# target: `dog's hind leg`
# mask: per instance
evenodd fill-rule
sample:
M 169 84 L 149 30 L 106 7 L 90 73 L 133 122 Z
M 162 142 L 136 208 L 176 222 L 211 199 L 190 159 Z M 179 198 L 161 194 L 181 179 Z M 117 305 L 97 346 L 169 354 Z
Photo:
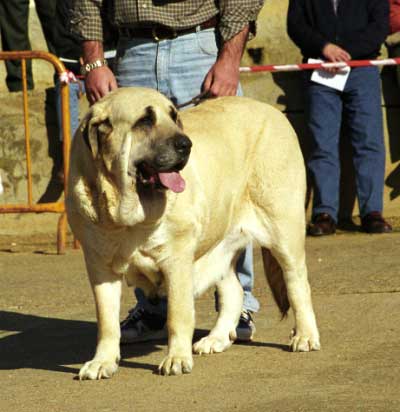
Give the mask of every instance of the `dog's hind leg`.
M 217 289 L 219 300 L 219 311 L 216 324 L 209 334 L 194 344 L 193 349 L 194 353 L 201 354 L 208 354 L 222 352 L 229 348 L 236 338 L 236 327 L 238 323 L 243 302 L 243 290 L 238 280 L 232 267 L 227 275 L 224 279 L 217 283 Z
M 290 306 L 292 307 L 295 320 L 295 326 L 292 331 L 290 345 L 292 351 L 302 352 L 320 349 L 319 334 L 313 309 L 312 304 L 310 288 L 307 277 L 307 271 L 304 253 L 299 254 L 290 249 L 290 242 L 283 248 L 277 249 L 272 248 L 272 255 L 268 249 L 262 248 L 262 253 L 265 273 L 269 284 L 273 293 L 274 298 L 280 309 L 283 316 L 285 316 Z
M 281 144 L 267 144 L 268 138 L 260 140 L 257 153 L 263 153 L 254 164 L 253 174 L 249 180 L 249 188 L 250 198 L 254 213 L 247 220 L 247 230 L 263 249 L 264 269 L 276 301 L 283 315 L 288 311 L 290 305 L 294 312 L 295 325 L 290 344 L 292 351 L 305 351 L 316 350 L 320 349 L 319 335 L 312 303 L 306 264 L 305 247 L 305 237 L 306 229 L 304 204 L 306 185 L 304 162 L 299 148 L 296 143 L 297 137 L 285 119 L 278 114 L 274 139 Z M 282 146 L 286 140 L 287 146 L 283 151 Z
M 102 270 L 91 268 L 87 265 L 90 280 L 95 300 L 98 325 L 98 333 L 96 353 L 93 359 L 85 363 L 79 373 L 79 379 L 82 380 L 88 379 L 92 380 L 104 378 L 109 378 L 117 371 L 120 358 L 120 349 L 119 345 L 120 337 L 120 328 L 119 321 L 121 290 L 121 279 L 107 269 Z

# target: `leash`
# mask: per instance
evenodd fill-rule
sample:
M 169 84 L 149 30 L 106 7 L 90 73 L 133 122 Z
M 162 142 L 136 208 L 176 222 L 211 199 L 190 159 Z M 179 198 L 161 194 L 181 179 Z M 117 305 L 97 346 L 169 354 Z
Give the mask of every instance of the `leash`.
M 207 99 L 208 97 L 208 91 L 203 91 L 205 92 L 200 93 L 190 100 L 181 104 L 177 105 L 176 106 L 177 109 L 180 109 L 189 105 L 194 104 L 192 105 L 197 105 L 203 100 Z

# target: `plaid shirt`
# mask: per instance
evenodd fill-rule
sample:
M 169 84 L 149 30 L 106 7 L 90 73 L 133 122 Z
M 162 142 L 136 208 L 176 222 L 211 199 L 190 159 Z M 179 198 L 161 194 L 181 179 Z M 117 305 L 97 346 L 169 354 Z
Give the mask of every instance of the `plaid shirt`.
M 73 15 L 71 22 L 74 32 L 78 33 L 84 40 L 94 40 L 103 41 L 103 29 L 107 20 L 117 27 L 132 27 L 139 23 L 158 23 L 176 29 L 184 29 L 196 26 L 219 14 L 218 29 L 224 41 L 228 40 L 238 33 L 250 22 L 254 22 L 265 0 L 218 0 L 186 0 L 174 2 L 166 2 L 162 5 L 152 0 L 75 0 Z

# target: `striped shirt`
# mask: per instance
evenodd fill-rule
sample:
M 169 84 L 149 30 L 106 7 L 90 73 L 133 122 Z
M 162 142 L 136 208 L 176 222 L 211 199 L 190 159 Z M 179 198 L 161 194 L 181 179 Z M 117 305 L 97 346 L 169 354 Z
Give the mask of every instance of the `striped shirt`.
M 265 0 L 184 0 L 171 2 L 167 1 L 141 0 L 75 0 L 73 15 L 71 22 L 73 30 L 84 40 L 92 40 L 103 41 L 103 29 L 106 25 L 107 20 L 117 27 L 133 27 L 139 23 L 150 25 L 156 23 L 176 29 L 182 29 L 194 27 L 210 19 L 218 14 L 219 18 L 218 29 L 224 41 L 229 40 L 251 22 L 255 22 L 257 16 Z

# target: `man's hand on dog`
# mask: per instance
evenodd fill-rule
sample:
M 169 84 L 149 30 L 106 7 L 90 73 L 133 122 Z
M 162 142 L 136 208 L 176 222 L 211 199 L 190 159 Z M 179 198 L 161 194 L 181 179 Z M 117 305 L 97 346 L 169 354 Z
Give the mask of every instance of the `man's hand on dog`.
M 113 90 L 117 89 L 117 83 L 113 73 L 107 66 L 103 66 L 88 73 L 85 78 L 85 83 L 86 95 L 88 100 L 91 105 L 99 100 Z
M 233 37 L 225 42 L 222 47 L 216 61 L 207 74 L 203 84 L 203 91 L 208 92 L 209 97 L 230 96 L 234 96 L 237 94 L 237 90 L 239 83 L 239 71 L 240 63 L 243 52 L 249 33 L 249 28 L 247 25 L 245 28 Z

